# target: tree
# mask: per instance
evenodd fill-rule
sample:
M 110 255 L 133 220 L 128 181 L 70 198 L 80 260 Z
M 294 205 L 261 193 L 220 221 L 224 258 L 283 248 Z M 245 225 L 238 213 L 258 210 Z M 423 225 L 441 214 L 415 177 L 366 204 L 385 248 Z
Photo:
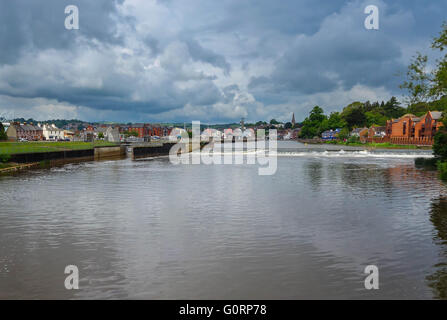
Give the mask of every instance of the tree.
M 447 94 L 447 53 L 441 59 L 437 60 L 437 65 L 433 73 L 434 76 L 432 80 L 433 81 L 433 85 L 430 91 L 431 96 L 439 98 Z M 447 47 L 447 23 L 443 22 L 442 29 L 439 36 L 433 39 L 432 46 L 431 44 L 432 49 L 437 49 L 442 53 Z
M 328 120 L 322 108 L 316 105 L 311 111 L 308 117 L 304 120 L 300 135 L 301 137 L 308 138 L 312 138 L 318 136 L 325 130 L 327 130 L 328 124 Z
M 326 117 L 322 108 L 318 106 L 315 106 L 311 111 L 309 116 L 309 120 L 312 121 L 318 122 L 322 122 Z
M 98 137 L 100 139 L 104 139 L 104 136 L 103 132 L 99 132 Z
M 135 131 L 128 131 L 124 132 L 124 135 L 127 137 L 132 136 L 137 137 L 140 135 Z
M 429 100 L 430 92 L 430 84 L 433 80 L 431 75 L 427 70 L 427 63 L 428 59 L 426 55 L 422 55 L 419 51 L 416 56 L 413 57 L 412 61 L 408 67 L 406 75 L 408 80 L 401 84 L 399 88 L 408 90 L 408 96 L 406 99 L 409 105 L 414 104 L 422 102 L 426 102 Z
M 339 139 L 343 141 L 349 138 L 349 136 L 350 132 L 348 128 L 344 127 L 346 128 L 344 128 L 339 132 L 337 136 L 338 138 Z
M 433 154 L 438 158 L 443 161 L 447 161 L 447 128 L 444 126 L 442 126 L 435 135 L 434 137 L 433 150 Z M 443 114 L 442 122 L 447 124 L 447 115 Z
M 287 122 L 284 126 L 285 129 L 291 129 L 292 127 L 292 123 L 291 122 Z
M 3 141 L 8 139 L 7 135 L 4 128 L 3 124 L 0 121 L 0 141 Z
M 370 112 L 366 112 L 365 114 L 367 121 L 366 125 L 369 127 L 373 125 L 385 126 L 388 119 L 389 118 L 376 111 L 372 111 Z
M 383 109 L 384 115 L 388 118 L 397 118 L 405 114 L 405 109 L 401 107 L 399 102 L 396 97 L 392 96 L 390 100 L 383 105 Z
M 275 125 L 275 124 L 279 124 L 279 122 L 275 119 L 271 119 L 270 122 L 270 124 Z
M 339 112 L 332 112 L 329 117 L 327 125 L 329 129 L 333 129 L 334 130 L 338 128 L 342 128 L 346 126 L 346 122 L 341 116 Z
M 351 129 L 354 127 L 361 126 L 365 126 L 367 121 L 367 119 L 363 109 L 363 104 L 360 102 L 354 102 L 349 105 L 343 109 L 341 116 L 343 120 L 345 120 L 346 123 L 349 129 Z

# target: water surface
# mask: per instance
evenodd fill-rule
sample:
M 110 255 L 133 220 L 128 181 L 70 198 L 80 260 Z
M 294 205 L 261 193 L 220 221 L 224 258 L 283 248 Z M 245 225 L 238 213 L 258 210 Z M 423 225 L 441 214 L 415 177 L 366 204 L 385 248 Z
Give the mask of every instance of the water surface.
M 274 176 L 259 176 L 257 165 L 172 165 L 167 157 L 141 161 L 122 160 L 73 164 L 51 169 L 31 171 L 20 175 L 0 178 L 0 298 L 64 298 L 205 299 L 216 299 L 385 298 L 447 298 L 447 215 L 446 188 L 433 172 L 415 168 L 413 162 L 416 155 L 431 156 L 428 151 L 406 151 L 386 150 L 369 152 L 356 150 L 328 151 L 291 142 L 279 142 L 278 170 Z M 364 267 L 371 264 L 379 266 L 381 289 L 371 291 L 364 288 Z M 64 287 L 66 265 L 77 265 L 80 272 L 80 290 L 68 291 Z

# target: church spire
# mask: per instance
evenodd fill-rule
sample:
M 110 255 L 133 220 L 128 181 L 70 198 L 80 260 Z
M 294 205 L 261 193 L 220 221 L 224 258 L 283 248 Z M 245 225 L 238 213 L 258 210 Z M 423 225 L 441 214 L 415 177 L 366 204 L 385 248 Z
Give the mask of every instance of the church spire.
M 292 121 L 291 122 L 294 127 L 296 123 L 295 121 L 295 117 L 294 112 L 292 116 Z

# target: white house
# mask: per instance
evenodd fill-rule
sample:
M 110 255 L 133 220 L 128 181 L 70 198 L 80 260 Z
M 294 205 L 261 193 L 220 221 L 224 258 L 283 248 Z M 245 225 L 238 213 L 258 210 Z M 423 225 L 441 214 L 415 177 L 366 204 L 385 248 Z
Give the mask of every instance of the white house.
M 39 125 L 37 125 L 42 128 L 43 132 L 43 137 L 44 135 L 45 140 L 50 141 L 64 140 L 65 139 L 65 135 L 64 130 L 58 128 L 53 124 L 49 125 L 45 124 L 41 127 L 39 123 Z

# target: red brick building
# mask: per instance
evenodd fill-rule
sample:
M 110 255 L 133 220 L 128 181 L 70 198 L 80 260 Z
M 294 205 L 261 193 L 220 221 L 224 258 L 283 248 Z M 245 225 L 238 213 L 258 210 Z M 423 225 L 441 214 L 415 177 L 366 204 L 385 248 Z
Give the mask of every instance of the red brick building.
M 414 144 L 432 144 L 434 136 L 441 126 L 443 125 L 441 121 L 442 116 L 442 112 L 434 111 L 430 111 L 422 117 L 417 117 L 412 114 L 407 114 L 397 119 L 388 120 L 386 126 L 386 137 L 391 143 Z
M 149 128 L 144 124 L 133 124 L 129 126 L 128 125 L 127 131 L 130 132 L 135 132 L 137 133 L 139 138 L 143 138 L 149 136 Z

